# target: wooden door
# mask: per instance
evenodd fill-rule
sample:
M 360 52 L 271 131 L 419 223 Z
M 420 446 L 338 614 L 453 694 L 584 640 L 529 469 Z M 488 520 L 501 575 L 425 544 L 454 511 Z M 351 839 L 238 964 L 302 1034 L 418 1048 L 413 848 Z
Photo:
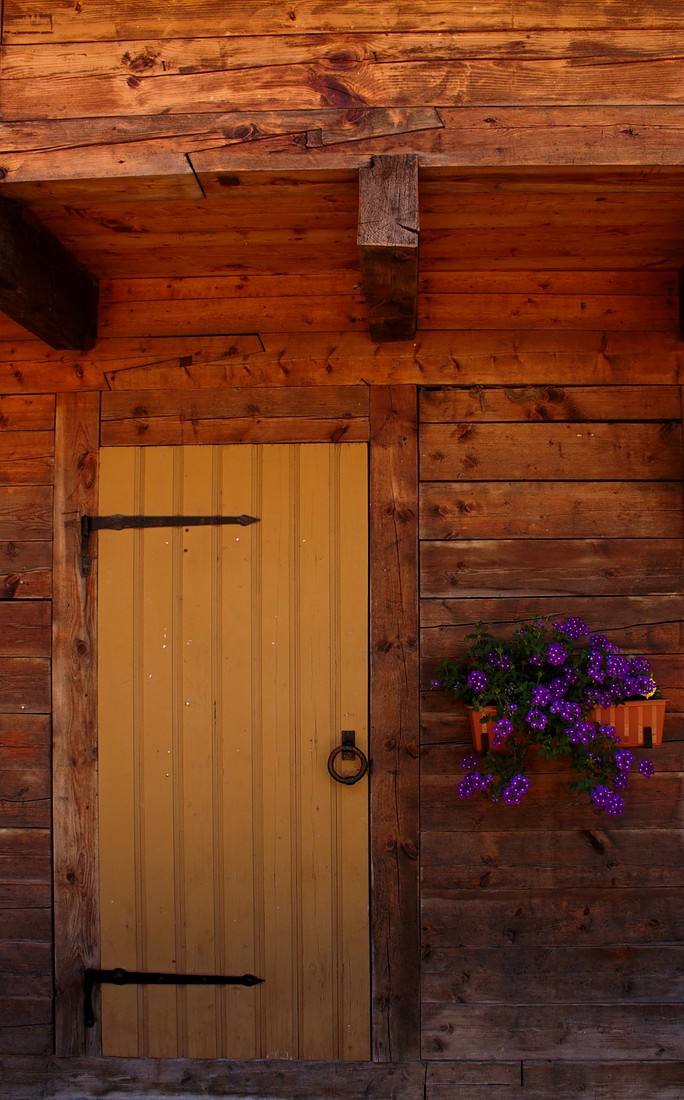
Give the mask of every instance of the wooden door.
M 339 786 L 327 773 L 327 759 L 345 729 L 355 729 L 357 745 L 367 750 L 367 455 L 363 444 L 103 449 L 99 514 L 198 515 L 249 514 L 260 518 L 253 526 L 188 527 L 99 533 L 99 797 L 103 968 L 205 974 L 255 974 L 265 980 L 257 987 L 102 985 L 103 1053 L 123 1056 L 344 1059 L 369 1058 L 368 781 Z

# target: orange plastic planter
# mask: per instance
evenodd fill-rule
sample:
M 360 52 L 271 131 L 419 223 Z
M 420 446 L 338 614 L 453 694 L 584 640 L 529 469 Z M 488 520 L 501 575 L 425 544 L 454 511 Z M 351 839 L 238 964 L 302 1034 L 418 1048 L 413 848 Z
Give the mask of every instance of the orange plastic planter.
M 656 700 L 637 700 L 607 708 L 594 708 L 590 716 L 593 721 L 614 725 L 623 745 L 633 747 L 659 745 L 662 741 L 666 704 L 666 700 L 658 699 Z

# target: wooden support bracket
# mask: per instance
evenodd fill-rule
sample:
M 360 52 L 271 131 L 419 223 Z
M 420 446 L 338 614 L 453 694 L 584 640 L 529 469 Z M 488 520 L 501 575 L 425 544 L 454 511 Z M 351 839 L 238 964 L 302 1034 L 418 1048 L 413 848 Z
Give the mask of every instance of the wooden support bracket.
M 98 283 L 61 242 L 28 209 L 13 201 L 3 198 L 0 202 L 0 309 L 15 321 L 55 349 L 85 351 L 94 347 L 97 331 Z
M 371 166 L 359 169 L 359 216 L 357 240 L 364 288 L 369 314 L 371 338 L 376 342 L 414 339 L 416 331 L 417 311 L 419 232 L 418 189 L 418 157 L 413 154 L 401 155 L 373 156 Z

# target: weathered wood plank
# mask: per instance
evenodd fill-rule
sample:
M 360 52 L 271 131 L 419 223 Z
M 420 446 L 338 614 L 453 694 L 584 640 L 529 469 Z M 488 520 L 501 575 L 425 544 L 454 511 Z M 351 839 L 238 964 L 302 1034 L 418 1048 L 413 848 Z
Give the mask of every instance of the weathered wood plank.
M 51 942 L 19 942 L 5 941 L 0 943 L 0 978 L 4 997 L 40 998 L 50 1001 L 52 994 Z
M 0 536 L 5 539 L 50 539 L 52 528 L 52 487 L 47 485 L 33 485 L 29 486 L 0 486 Z
M 481 888 L 464 893 L 450 887 L 433 885 L 423 891 L 422 908 L 423 943 L 425 951 L 445 949 L 485 948 L 515 944 L 520 947 L 591 946 L 602 947 L 619 946 L 678 945 L 684 935 L 684 917 L 679 901 L 679 888 L 652 889 L 636 886 L 615 891 L 601 886 L 563 889 L 562 895 L 555 889 L 501 892 L 491 897 Z
M 199 12 L 178 0 L 173 0 L 166 6 L 163 34 L 170 37 L 203 35 L 210 25 L 214 34 L 242 36 L 247 26 L 252 34 L 350 33 L 358 30 L 381 32 L 387 28 L 387 14 L 356 0 L 340 5 L 303 0 L 297 7 L 294 20 L 289 9 L 267 6 L 252 0 L 246 3 L 221 3 L 211 0 Z M 514 5 L 512 0 L 487 0 L 476 8 L 461 2 L 419 0 L 408 9 L 402 6 L 393 11 L 392 27 L 399 33 L 452 31 L 455 19 L 459 28 L 488 30 L 595 27 L 602 29 L 607 25 L 605 11 L 588 0 L 570 0 L 560 9 L 549 9 L 544 0 L 524 0 Z M 45 0 L 38 14 L 31 0 L 7 0 L 4 24 L 8 39 L 19 41 L 93 41 L 113 39 L 160 37 L 158 8 L 141 6 L 136 0 L 123 0 L 114 7 L 106 0 L 96 0 L 80 10 L 62 7 L 56 0 Z M 628 29 L 679 28 L 681 14 L 675 0 L 644 0 L 636 13 L 627 3 L 611 11 L 610 26 Z
M 373 157 L 370 166 L 359 170 L 359 206 L 357 240 L 364 292 L 369 315 L 371 339 L 375 342 L 395 340 L 412 340 L 416 332 L 417 314 L 419 232 L 418 160 L 415 155 Z
M 192 337 L 101 340 L 92 353 L 80 356 L 67 352 L 42 352 L 37 341 L 0 342 L 0 387 L 7 393 L 73 392 L 83 389 L 216 389 L 222 387 L 368 385 L 369 362 L 373 364 L 373 380 L 401 384 L 448 386 L 508 385 L 546 387 L 551 376 L 554 386 L 632 384 L 667 385 L 677 382 L 684 345 L 669 335 L 657 333 L 546 332 L 495 330 L 487 332 L 418 332 L 415 344 L 399 342 L 392 347 L 371 345 L 365 333 L 266 334 L 259 336 Z M 46 434 L 50 459 L 25 458 L 5 465 L 0 474 L 8 483 L 50 483 L 52 475 L 52 436 Z
M 7 713 L 25 712 L 32 713 L 48 713 L 50 709 L 50 661 L 46 658 L 28 658 L 2 657 L 0 661 L 0 680 L 3 686 L 0 698 L 0 712 Z
M 150 418 L 135 421 L 113 422 L 102 426 L 101 441 L 103 446 L 124 446 L 139 445 L 162 446 L 210 443 L 218 444 L 248 442 L 279 443 L 314 442 L 355 442 L 368 440 L 369 434 L 368 420 L 362 418 L 340 419 L 298 419 L 253 417 L 233 420 L 211 419 L 188 420 L 170 417 Z
M 498 890 L 556 889 L 560 891 L 581 886 L 663 888 L 681 886 L 683 873 L 679 857 L 680 837 L 665 821 L 662 829 L 630 829 L 628 818 L 617 827 L 587 804 L 584 829 L 557 831 L 553 829 L 506 831 L 505 809 L 483 802 L 482 821 L 479 830 L 464 832 L 423 832 L 421 839 L 424 882 L 428 891 L 447 881 L 452 889 L 486 889 L 494 894 Z M 658 851 L 658 861 L 653 860 L 654 844 Z
M 50 754 L 50 716 L 21 713 L 0 715 L 0 825 L 7 827 L 34 827 L 47 828 L 51 825 Z M 16 938 L 7 934 L 7 929 L 0 918 L 0 939 Z
M 538 1064 L 526 1059 L 524 1066 L 524 1076 L 525 1096 L 528 1089 L 536 1091 L 541 1098 L 552 1095 L 562 1100 L 580 1095 L 589 1091 L 596 1100 L 612 1100 L 619 1095 L 635 1100 L 652 1100 L 655 1096 L 661 1100 L 678 1100 L 684 1088 L 684 1067 L 681 1061 L 665 1062 L 654 1060 L 636 1063 L 630 1059 L 623 1063 L 610 1062 L 603 1065 L 596 1063 L 554 1063 L 547 1061 Z
M 82 1010 L 82 973 L 85 966 L 98 965 L 98 845 L 95 812 L 97 794 L 96 671 L 96 569 L 86 581 L 80 574 L 80 515 L 96 512 L 99 394 L 61 395 L 57 402 L 56 439 L 57 471 L 54 514 L 55 594 L 53 609 L 53 770 L 56 1009 L 56 1051 L 74 1055 L 97 1049 L 97 1027 L 85 1032 Z
M 331 387 L 321 388 L 277 388 L 253 390 L 246 388 L 235 389 L 205 390 L 191 394 L 184 391 L 142 391 L 132 393 L 128 391 L 104 393 L 102 397 L 101 419 L 103 423 L 146 417 L 181 416 L 192 419 L 241 418 L 252 416 L 263 418 L 306 417 L 340 419 L 367 418 L 369 413 L 369 387 Z
M 48 602 L 36 602 L 10 603 L 0 602 L 0 657 L 44 657 L 50 655 L 51 629 L 50 606 Z M 6 730 L 0 719 L 0 739 Z
M 419 402 L 421 423 L 433 422 L 488 421 L 494 422 L 515 421 L 597 421 L 602 419 L 639 421 L 672 419 L 677 417 L 680 404 L 679 386 L 622 386 L 560 387 L 550 385 L 533 387 L 458 387 L 421 390 Z
M 424 830 L 443 831 L 478 828 L 485 818 L 481 798 L 459 800 L 456 785 L 465 772 L 460 769 L 465 747 L 455 745 L 439 749 L 424 747 L 421 753 L 422 767 L 436 768 L 441 761 L 445 769 L 441 775 L 426 774 L 421 782 L 421 826 Z M 541 819 L 552 821 L 555 829 L 572 829 L 582 825 L 591 809 L 587 796 L 571 792 L 568 786 L 575 777 L 566 763 L 550 766 L 548 762 L 534 762 L 525 768 L 532 782 L 529 798 L 516 808 L 516 813 L 500 819 L 501 828 L 514 832 L 532 827 Z M 626 795 L 625 822 L 633 829 L 664 828 L 670 824 L 677 829 L 682 822 L 681 803 L 684 786 L 679 778 L 671 773 L 657 773 L 652 778 L 634 777 Z M 638 753 L 639 758 L 645 757 L 653 760 L 656 768 L 660 767 L 660 748 Z M 676 754 L 677 762 L 682 766 L 682 753 L 678 743 Z M 470 752 L 473 747 L 466 745 L 465 750 Z
M 678 419 L 659 424 L 586 423 L 581 426 L 572 423 L 488 424 L 461 423 L 448 425 L 426 424 L 421 432 L 420 471 L 423 480 L 539 480 L 566 480 L 595 479 L 599 469 L 603 480 L 637 481 L 676 480 L 680 478 L 682 445 Z
M 49 884 L 51 880 L 50 837 L 49 829 L 0 828 L 0 880 L 4 884 L 16 884 L 23 891 L 23 884 Z M 27 898 L 31 892 L 26 891 Z
M 9 81 L 4 109 L 8 120 L 101 116 L 218 111 L 228 102 L 234 110 L 249 111 L 257 101 L 263 110 L 313 110 L 321 108 L 392 106 L 399 107 L 424 106 L 453 108 L 454 102 L 469 106 L 559 106 L 586 103 L 601 105 L 681 104 L 682 81 L 680 60 L 671 56 L 616 59 L 608 53 L 594 57 L 506 59 L 506 81 L 501 81 L 501 60 L 488 58 L 458 59 L 430 58 L 407 61 L 356 59 L 344 51 L 324 58 L 295 62 L 277 60 L 251 66 L 247 81 L 241 68 L 217 66 L 210 71 L 146 73 L 143 66 L 133 75 L 82 75 L 78 80 L 50 73 L 48 80 Z M 597 68 L 603 78 L 597 82 Z
M 422 1003 L 493 1004 L 514 1004 L 523 998 L 527 1003 L 554 1005 L 571 1003 L 595 1004 L 680 1004 L 682 999 L 681 946 L 599 948 L 595 947 L 521 947 L 517 945 L 480 948 L 459 948 L 435 949 L 424 959 L 422 969 Z
M 419 1040 L 418 971 L 419 966 L 418 865 L 419 844 L 418 765 L 418 685 L 417 482 L 417 397 L 413 387 L 376 387 L 371 389 L 370 500 L 374 501 L 370 514 L 370 571 L 371 753 L 375 775 L 371 786 L 372 876 L 373 915 L 372 930 L 373 1045 L 375 1058 L 383 1062 L 415 1057 Z
M 465 542 L 423 542 L 421 554 L 422 593 L 426 597 L 492 597 L 496 594 L 502 595 L 537 596 L 543 593 L 550 595 L 643 595 L 650 592 L 664 594 L 681 591 L 683 568 L 681 539 L 555 539 L 535 540 L 533 556 L 528 540 L 472 540 Z
M 266 1060 L 259 1062 L 175 1059 L 51 1058 L 47 1060 L 13 1058 L 1 1060 L 0 1067 L 7 1100 L 21 1100 L 38 1095 L 47 1080 L 55 1096 L 68 1096 L 74 1089 L 97 1100 L 111 1094 L 113 1081 L 119 1096 L 178 1096 L 185 1100 L 192 1096 L 211 1095 L 227 1099 L 259 1097 L 263 1100 L 316 1100 L 325 1095 L 351 1100 L 368 1097 L 372 1100 L 414 1100 L 423 1094 L 426 1068 L 417 1061 L 397 1064 Z
M 502 1059 L 517 1057 L 549 1057 L 549 1052 L 562 1048 L 564 1059 L 616 1060 L 633 1058 L 637 1050 L 641 1060 L 662 1058 L 681 1059 L 684 1051 L 681 1026 L 681 1009 L 672 1005 L 613 1005 L 609 1006 L 562 1004 L 553 1009 L 549 1006 L 516 1004 L 508 1006 L 490 1005 L 446 1006 L 427 1004 L 423 1006 L 423 1053 L 425 1058 L 485 1058 L 493 1048 Z
M 629 653 L 684 653 L 684 627 L 681 595 L 621 596 L 617 601 L 613 597 L 587 596 L 549 598 L 537 595 L 504 599 L 494 596 L 477 600 L 423 599 L 421 607 L 421 626 L 425 632 L 442 628 L 450 630 L 450 642 L 456 655 L 464 652 L 465 636 L 473 631 L 478 622 L 490 624 L 495 631 L 505 637 L 523 620 L 547 616 L 560 619 L 576 615 L 584 619 L 593 631 L 600 631 Z M 422 656 L 436 656 L 437 652 L 428 653 L 421 650 Z
M 205 32 L 212 25 L 207 17 L 200 36 L 177 38 L 146 35 L 144 40 L 120 38 L 90 42 L 87 51 L 74 40 L 63 43 L 41 36 L 39 52 L 36 39 L 23 46 L 10 40 L 0 53 L 6 83 L 48 78 L 61 79 L 79 74 L 102 77 L 135 77 L 210 72 L 218 70 L 251 69 L 276 64 L 293 64 L 346 59 L 349 66 L 362 61 L 388 62 L 411 61 L 469 61 L 480 59 L 507 61 L 594 58 L 637 60 L 668 57 L 679 47 L 678 28 L 669 30 L 650 27 L 622 29 L 604 25 L 599 32 L 586 29 L 531 30 L 523 36 L 511 29 L 479 31 L 463 28 L 459 12 L 459 32 L 430 30 L 398 32 L 399 28 L 370 33 L 351 27 L 344 33 L 302 33 L 296 22 L 290 34 L 253 33 L 216 37 Z M 330 126 L 330 119 L 343 123 L 341 110 L 312 111 L 305 121 L 306 128 Z M 290 129 L 296 128 L 297 114 L 289 111 Z M 260 131 L 235 137 L 263 137 Z M 348 117 L 346 126 L 353 127 L 356 120 Z
M 498 315 L 508 327 L 561 329 L 580 329 L 673 331 L 677 330 L 678 310 L 674 295 L 660 299 L 647 296 L 562 295 L 546 296 L 521 293 L 501 295 L 495 294 L 424 294 L 419 301 L 418 322 L 422 329 L 491 328 Z
M 536 482 L 532 493 L 527 482 L 423 482 L 420 495 L 421 539 L 470 539 L 517 537 L 530 539 L 545 538 L 618 538 L 628 531 L 631 537 L 651 537 L 655 531 L 660 537 L 679 538 L 684 532 L 684 503 L 682 486 L 676 482 L 559 482 Z

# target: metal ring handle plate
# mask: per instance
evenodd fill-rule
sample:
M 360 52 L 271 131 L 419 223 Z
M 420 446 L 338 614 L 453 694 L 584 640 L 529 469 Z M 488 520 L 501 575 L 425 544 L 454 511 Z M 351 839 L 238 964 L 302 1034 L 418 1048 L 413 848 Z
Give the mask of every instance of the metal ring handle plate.
M 332 750 L 328 759 L 328 769 L 329 773 L 334 780 L 342 784 L 351 785 L 355 784 L 365 776 L 368 770 L 368 761 L 363 751 L 355 745 L 339 745 Z M 353 755 L 355 759 L 359 762 L 359 769 L 354 773 L 350 775 L 344 775 L 337 770 L 336 763 L 337 759 L 343 752 Z

